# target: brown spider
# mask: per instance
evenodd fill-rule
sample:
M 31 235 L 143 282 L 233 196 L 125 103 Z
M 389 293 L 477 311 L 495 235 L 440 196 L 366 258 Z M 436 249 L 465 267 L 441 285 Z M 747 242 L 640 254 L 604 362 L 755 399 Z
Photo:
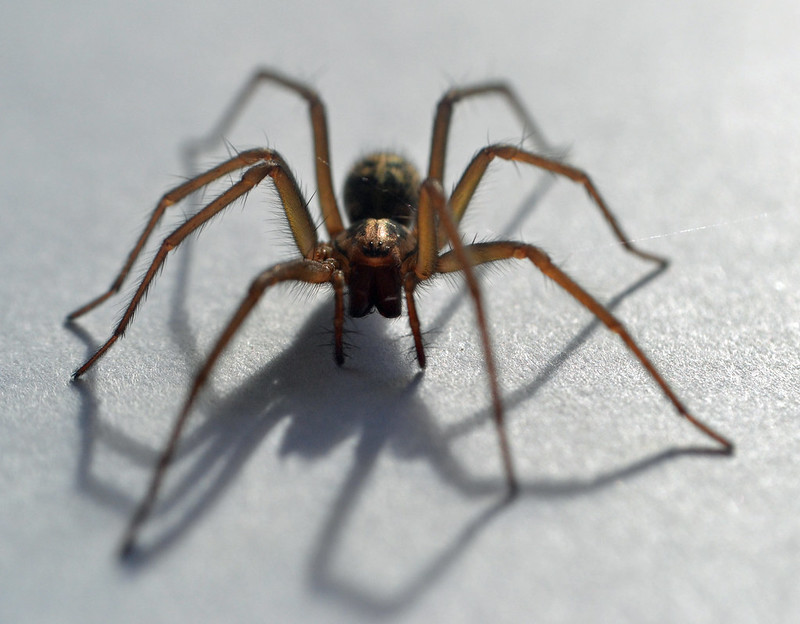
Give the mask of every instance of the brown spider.
M 609 311 L 554 264 L 542 249 L 522 242 L 506 241 L 463 244 L 457 228 L 490 162 L 495 158 L 525 163 L 582 184 L 623 246 L 630 252 L 664 267 L 666 260 L 638 249 L 625 235 L 586 173 L 563 163 L 511 145 L 495 144 L 483 148 L 474 156 L 448 199 L 441 188 L 453 106 L 463 99 L 492 94 L 505 99 L 531 136 L 543 145 L 544 141 L 515 93 L 504 83 L 484 83 L 448 91 L 438 103 L 434 122 L 428 173 L 424 182 L 407 159 L 392 153 L 376 153 L 363 158 L 349 171 L 344 188 L 344 203 L 350 225 L 345 228 L 333 189 L 325 108 L 318 94 L 308 86 L 270 70 L 259 70 L 248 82 L 218 126 L 217 134 L 221 136 L 260 82 L 274 83 L 294 93 L 308 102 L 314 141 L 317 186 L 324 224 L 330 240 L 320 243 L 308 206 L 285 160 L 275 150 L 263 148 L 244 151 L 169 191 L 162 197 L 113 284 L 105 293 L 68 315 L 69 322 L 116 294 L 166 209 L 231 172 L 246 168 L 240 179 L 164 239 L 111 337 L 72 376 L 78 379 L 122 336 L 169 253 L 195 231 L 270 176 L 278 192 L 301 257 L 269 267 L 253 279 L 251 286 L 197 374 L 152 476 L 148 490 L 131 519 L 122 543 L 122 556 L 132 553 L 139 528 L 151 511 L 194 402 L 223 350 L 269 286 L 288 281 L 331 285 L 334 296 L 334 356 L 338 365 L 344 362 L 343 335 L 346 290 L 350 317 L 363 317 L 374 309 L 387 318 L 399 317 L 404 296 L 419 365 L 425 367 L 426 360 L 414 295 L 417 285 L 439 274 L 463 271 L 475 307 L 491 393 L 494 418 L 508 490 L 513 495 L 518 487 L 504 425 L 504 414 L 481 294 L 472 266 L 509 259 L 529 260 L 546 276 L 556 282 L 621 338 L 683 417 L 722 446 L 722 452 L 732 453 L 733 443 L 690 414 L 620 322 Z

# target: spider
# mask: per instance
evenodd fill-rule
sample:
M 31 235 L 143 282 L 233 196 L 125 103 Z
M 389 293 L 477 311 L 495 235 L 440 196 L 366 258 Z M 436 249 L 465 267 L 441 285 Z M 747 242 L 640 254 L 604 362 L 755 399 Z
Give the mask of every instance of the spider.
M 224 349 L 267 290 L 280 282 L 294 282 L 331 286 L 334 298 L 334 358 L 340 366 L 345 360 L 343 340 L 345 314 L 360 318 L 376 310 L 387 319 L 401 316 L 404 298 L 418 363 L 424 369 L 426 360 L 415 296 L 416 286 L 440 274 L 463 272 L 474 308 L 482 346 L 507 490 L 512 497 L 519 487 L 505 430 L 503 407 L 480 288 L 472 267 L 477 265 L 514 259 L 527 260 L 582 304 L 623 341 L 682 416 L 721 446 L 722 453 L 732 453 L 734 444 L 690 413 L 618 319 L 549 259 L 540 247 L 509 240 L 463 244 L 457 228 L 489 164 L 496 159 L 523 163 L 582 184 L 626 251 L 664 267 L 668 261 L 640 249 L 626 236 L 587 174 L 554 158 L 508 144 L 491 144 L 477 151 L 448 198 L 442 188 L 446 152 L 453 108 L 459 101 L 493 94 L 505 100 L 531 137 L 543 145 L 544 140 L 515 92 L 504 82 L 487 82 L 448 90 L 439 101 L 435 112 L 428 170 L 424 181 L 410 161 L 394 153 L 382 152 L 367 155 L 351 168 L 344 184 L 344 204 L 349 223 L 346 227 L 333 188 L 325 107 L 319 95 L 307 85 L 268 68 L 254 73 L 221 120 L 216 133 L 221 137 L 258 85 L 266 82 L 291 92 L 307 103 L 313 135 L 317 190 L 328 241 L 320 241 L 305 199 L 283 157 L 273 149 L 261 148 L 242 151 L 164 194 L 108 291 L 68 315 L 70 322 L 93 309 L 118 292 L 147 241 L 168 208 L 227 175 L 243 169 L 242 177 L 172 232 L 162 242 L 110 338 L 72 375 L 75 380 L 92 368 L 125 331 L 169 253 L 202 226 L 269 177 L 277 190 L 300 256 L 271 266 L 257 275 L 197 373 L 151 477 L 150 483 L 124 534 L 120 555 L 126 557 L 133 553 L 140 528 L 152 510 L 196 398 Z

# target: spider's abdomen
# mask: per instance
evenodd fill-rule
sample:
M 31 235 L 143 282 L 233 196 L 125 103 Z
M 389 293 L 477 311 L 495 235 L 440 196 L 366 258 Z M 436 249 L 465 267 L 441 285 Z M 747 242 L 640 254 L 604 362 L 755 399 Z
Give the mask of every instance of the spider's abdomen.
M 344 187 L 344 206 L 352 224 L 369 218 L 378 219 L 390 219 L 406 226 L 412 225 L 419 197 L 420 177 L 415 167 L 406 159 L 396 154 L 381 152 L 368 155 L 356 163 L 349 172 Z

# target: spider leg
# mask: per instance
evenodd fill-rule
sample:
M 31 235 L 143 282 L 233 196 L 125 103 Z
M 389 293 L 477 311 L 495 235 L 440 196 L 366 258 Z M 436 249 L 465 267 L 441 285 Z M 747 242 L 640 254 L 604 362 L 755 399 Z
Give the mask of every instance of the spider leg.
M 583 171 L 555 160 L 512 146 L 499 144 L 485 147 L 475 155 L 457 184 L 450 198 L 450 204 L 456 224 L 460 222 L 478 185 L 491 161 L 498 157 L 507 161 L 522 162 L 567 178 L 582 185 L 598 207 L 618 239 L 626 250 L 644 259 L 664 266 L 668 263 L 666 259 L 642 250 L 635 246 L 624 232 L 588 175 Z M 446 242 L 446 236 L 440 223 L 438 237 L 441 246 Z
M 438 217 L 440 225 L 444 228 L 452 249 L 446 256 L 452 256 L 463 272 L 474 304 L 477 323 L 478 324 L 492 400 L 493 416 L 498 437 L 509 496 L 515 495 L 518 489 L 511 453 L 504 422 L 504 413 L 494 358 L 480 288 L 472 267 L 475 263 L 471 257 L 470 248 L 463 245 L 439 181 L 429 177 L 421 186 L 419 214 L 423 216 L 418 218 L 420 231 L 432 230 L 435 226 L 431 218 L 425 218 L 426 210 L 433 210 Z M 417 349 L 418 357 L 422 350 L 422 345 L 413 297 L 413 287 L 420 281 L 428 278 L 436 272 L 446 272 L 440 270 L 441 258 L 437 258 L 437 252 L 433 238 L 428 231 L 428 236 L 421 236 L 421 240 L 430 240 L 428 247 L 433 247 L 434 269 L 426 266 L 431 252 L 420 245 L 418 265 L 418 273 L 407 278 L 405 283 L 409 315 Z M 419 363 L 424 367 L 424 353 Z
M 408 273 L 404 280 L 404 289 L 410 326 L 415 344 L 415 351 L 420 368 L 425 368 L 426 364 L 426 357 L 423 344 L 420 323 L 413 294 L 416 287 L 419 282 L 414 273 Z
M 458 88 L 451 89 L 444 94 L 438 103 L 433 127 L 428 177 L 443 182 L 447 146 L 453 110 L 455 104 L 465 99 L 487 95 L 500 95 L 505 99 L 522 124 L 525 134 L 531 138 L 539 150 L 548 153 L 552 153 L 556 151 L 547 141 L 539 128 L 513 89 L 506 82 L 487 82 Z
M 297 245 L 303 256 L 308 258 L 315 253 L 317 242 L 316 230 L 301 193 L 288 167 L 278 153 L 269 150 L 251 150 L 244 161 L 239 156 L 211 171 L 215 172 L 226 165 L 240 164 L 260 154 L 260 162 L 244 172 L 240 180 L 198 212 L 165 238 L 146 272 L 109 340 L 73 374 L 73 378 L 78 378 L 94 365 L 99 358 L 122 336 L 153 280 L 162 267 L 168 254 L 193 232 L 256 186 L 267 176 L 271 177 L 278 191 Z M 147 229 L 131 256 L 138 254 L 148 233 Z M 158 205 L 165 207 L 170 204 L 163 201 Z M 198 176 L 204 179 L 212 172 Z M 184 190 L 186 195 L 195 189 Z
M 417 240 L 417 254 L 413 264 L 413 269 L 406 273 L 403 283 L 410 325 L 415 344 L 416 355 L 421 368 L 425 368 L 426 362 L 419 318 L 417 312 L 414 297 L 414 291 L 419 282 L 428 279 L 435 273 L 438 256 L 438 247 L 436 235 L 436 216 L 438 211 L 444 208 L 445 201 L 440 182 L 430 178 L 421 185 L 414 232 Z
M 139 529 L 151 512 L 167 470 L 175 454 L 181 434 L 186 424 L 195 400 L 220 356 L 240 327 L 268 288 L 280 282 L 293 281 L 315 284 L 331 282 L 339 272 L 334 263 L 305 259 L 301 259 L 277 265 L 262 272 L 252 281 L 249 290 L 225 328 L 221 333 L 203 365 L 196 374 L 188 395 L 174 424 L 165 447 L 160 455 L 145 495 L 133 515 L 125 532 L 120 553 L 123 558 L 132 553 Z
M 336 363 L 341 366 L 345 362 L 343 337 L 344 331 L 344 320 L 345 316 L 344 299 L 344 295 L 346 283 L 344 273 L 338 269 L 330 280 L 334 289 L 335 301 L 334 307 L 335 311 L 334 316 L 334 354 Z
M 554 264 L 545 252 L 535 246 L 511 241 L 500 241 L 489 243 L 481 243 L 469 245 L 464 248 L 468 255 L 468 260 L 454 250 L 440 256 L 437 266 L 437 271 L 444 273 L 463 270 L 467 261 L 476 265 L 488 262 L 510 259 L 528 259 L 545 275 L 563 288 L 607 326 L 607 328 L 618 335 L 662 390 L 680 415 L 691 423 L 698 429 L 721 445 L 725 453 L 732 453 L 735 446 L 732 442 L 692 415 L 678 398 L 665 380 L 618 319 L 571 278 Z
M 251 149 L 240 153 L 211 169 L 194 177 L 164 194 L 153 211 L 145 227 L 127 258 L 122 268 L 107 291 L 69 314 L 66 320 L 73 320 L 87 313 L 105 301 L 120 290 L 133 265 L 143 249 L 152 233 L 163 216 L 167 208 L 178 203 L 199 189 L 232 172 L 252 165 L 262 160 L 272 160 L 276 153 L 266 149 Z
M 217 124 L 206 138 L 188 144 L 184 151 L 191 160 L 202 150 L 211 148 L 224 137 L 241 114 L 245 106 L 259 86 L 264 83 L 276 84 L 296 94 L 307 102 L 311 121 L 315 155 L 315 165 L 318 193 L 324 221 L 331 239 L 344 229 L 343 223 L 336 200 L 332 178 L 329 149 L 329 138 L 325 107 L 318 93 L 307 85 L 268 68 L 261 68 L 254 72 L 226 110 Z

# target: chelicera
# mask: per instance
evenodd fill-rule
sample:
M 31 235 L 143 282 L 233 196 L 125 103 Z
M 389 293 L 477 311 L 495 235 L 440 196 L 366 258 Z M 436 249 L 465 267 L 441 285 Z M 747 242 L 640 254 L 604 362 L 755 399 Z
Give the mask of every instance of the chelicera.
M 721 452 L 731 452 L 734 444 L 691 414 L 617 318 L 550 260 L 542 248 L 510 240 L 463 244 L 457 228 L 490 162 L 497 158 L 542 169 L 582 184 L 625 250 L 664 267 L 666 260 L 640 249 L 626 236 L 587 174 L 560 161 L 513 145 L 493 144 L 478 150 L 449 196 L 442 189 L 450 121 L 455 104 L 465 99 L 489 95 L 502 97 L 521 121 L 527 134 L 543 143 L 539 132 L 515 93 L 504 83 L 489 82 L 449 90 L 438 103 L 434 120 L 429 166 L 424 180 L 408 160 L 392 152 L 367 155 L 351 169 L 344 187 L 344 202 L 350 226 L 345 227 L 332 185 L 326 113 L 319 95 L 307 85 L 270 70 L 260 70 L 248 82 L 220 123 L 216 135 L 222 136 L 259 83 L 270 83 L 291 91 L 308 103 L 313 133 L 317 191 L 328 242 L 320 241 L 308 206 L 287 164 L 277 151 L 265 148 L 243 151 L 167 192 L 161 199 L 109 290 L 67 316 L 71 322 L 117 293 L 166 209 L 206 186 L 242 169 L 241 178 L 182 224 L 164 239 L 110 338 L 73 375 L 76 379 L 90 369 L 125 332 L 147 291 L 171 251 L 202 226 L 269 177 L 277 190 L 300 256 L 272 266 L 258 274 L 197 373 L 156 466 L 147 491 L 128 525 L 121 551 L 124 556 L 133 552 L 139 529 L 151 511 L 195 401 L 219 357 L 267 289 L 281 282 L 298 282 L 330 286 L 334 296 L 334 357 L 340 365 L 345 359 L 343 343 L 345 306 L 350 317 L 362 317 L 375 310 L 385 317 L 399 317 L 405 304 L 419 365 L 424 368 L 426 360 L 415 296 L 415 287 L 437 275 L 458 272 L 464 273 L 476 314 L 492 400 L 492 407 L 508 491 L 511 495 L 519 488 L 504 426 L 504 414 L 481 292 L 472 267 L 480 264 L 510 260 L 527 260 L 581 303 L 622 340 L 682 416 L 721 446 Z

